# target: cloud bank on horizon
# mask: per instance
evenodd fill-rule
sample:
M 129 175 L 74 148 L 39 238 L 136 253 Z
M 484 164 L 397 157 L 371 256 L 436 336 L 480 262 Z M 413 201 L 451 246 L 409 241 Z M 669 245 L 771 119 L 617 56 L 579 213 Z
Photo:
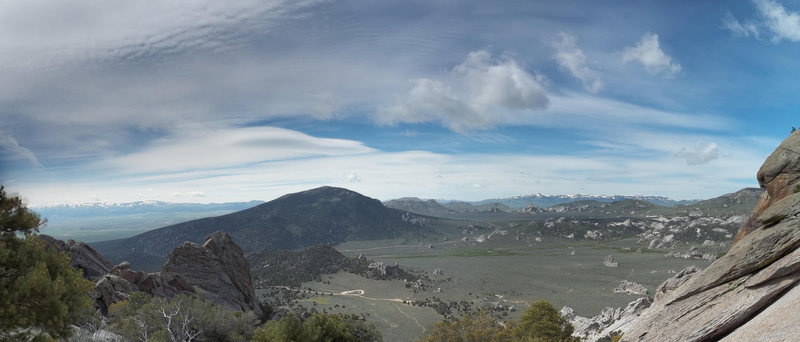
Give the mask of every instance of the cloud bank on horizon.
M 153 200 L 218 202 L 271 198 L 321 185 L 343 186 L 380 199 L 413 196 L 470 200 L 533 193 L 640 194 L 664 195 L 679 199 L 710 197 L 756 185 L 754 175 L 761 162 L 797 122 L 800 37 L 800 4 L 767 0 L 727 4 L 691 4 L 566 1 L 558 4 L 460 2 L 266 1 L 167 3 L 149 0 L 126 3 L 80 0 L 65 4 L 37 0 L 2 2 L 0 11 L 0 180 L 10 191 L 19 192 L 34 205 L 77 202 Z

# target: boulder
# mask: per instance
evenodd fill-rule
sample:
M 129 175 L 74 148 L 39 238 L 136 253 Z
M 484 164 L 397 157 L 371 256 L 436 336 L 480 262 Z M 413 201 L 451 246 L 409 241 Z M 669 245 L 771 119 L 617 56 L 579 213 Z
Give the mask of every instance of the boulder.
M 49 246 L 53 246 L 58 250 L 70 254 L 70 265 L 77 269 L 82 270 L 84 278 L 94 281 L 109 272 L 111 265 L 100 253 L 90 246 L 83 242 L 77 242 L 73 240 L 64 241 L 56 239 L 48 235 L 39 235 L 39 238 Z
M 738 233 L 729 251 L 702 271 L 697 272 L 671 292 L 667 291 L 634 325 L 624 331 L 622 341 L 746 341 L 750 340 L 769 341 L 800 341 L 800 318 L 792 313 L 799 309 L 800 290 L 797 285 L 800 280 L 800 228 L 800 183 L 800 134 L 794 132 L 768 158 L 757 174 L 757 178 L 762 188 L 766 189 L 752 213 Z
M 607 267 L 617 267 L 619 266 L 618 261 L 617 263 L 612 255 L 609 255 L 604 258 L 603 265 Z

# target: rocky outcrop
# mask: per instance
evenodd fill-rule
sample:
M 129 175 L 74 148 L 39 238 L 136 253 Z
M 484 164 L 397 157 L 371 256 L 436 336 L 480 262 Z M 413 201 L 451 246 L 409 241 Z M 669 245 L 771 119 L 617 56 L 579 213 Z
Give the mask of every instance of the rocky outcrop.
M 58 250 L 70 254 L 70 265 L 83 272 L 83 277 L 93 281 L 108 273 L 111 268 L 111 264 L 98 252 L 95 249 L 83 242 L 77 242 L 73 240 L 64 241 L 56 239 L 48 235 L 39 235 L 39 238 L 49 246 L 53 246 Z
M 658 300 L 639 321 L 624 333 L 622 341 L 745 341 L 749 340 L 772 341 L 800 341 L 800 318 L 793 314 L 798 308 L 800 271 L 800 232 L 798 218 L 800 211 L 800 135 L 794 132 L 768 158 L 757 174 L 757 178 L 761 187 L 766 189 L 751 215 L 738 233 L 728 253 Z
M 617 267 L 619 266 L 618 261 L 617 263 L 612 255 L 609 255 L 604 258 L 603 265 L 607 267 Z
M 709 253 L 702 253 L 697 246 L 692 246 L 688 252 L 682 253 L 678 251 L 672 251 L 665 254 L 664 256 L 668 258 L 670 257 L 688 259 L 703 260 L 712 261 L 716 260 L 717 256 L 713 254 Z
M 235 244 L 227 233 L 219 231 L 208 236 L 202 246 L 192 242 L 185 242 L 170 253 L 168 259 L 161 272 L 162 276 L 174 275 L 192 286 L 210 300 L 234 310 L 253 311 L 258 315 L 262 314 L 260 305 L 256 299 L 248 263 L 241 248 Z
M 161 297 L 171 297 L 179 293 L 199 294 L 213 302 L 234 310 L 253 311 L 260 316 L 264 312 L 256 299 L 251 280 L 249 266 L 240 248 L 233 242 L 228 234 L 223 232 L 215 232 L 207 237 L 203 245 L 187 242 L 172 251 L 161 272 L 147 273 L 130 269 L 130 263 L 124 262 L 112 268 L 109 273 L 97 280 L 92 296 L 96 307 L 106 314 L 110 305 L 128 298 L 131 292 L 138 291 Z
M 636 295 L 648 295 L 648 290 L 645 286 L 638 283 L 624 280 L 612 291 L 615 293 L 624 293 Z
M 563 307 L 560 312 L 574 327 L 573 336 L 582 338 L 588 342 L 594 342 L 615 332 L 623 329 L 631 324 L 650 306 L 651 302 L 647 297 L 642 297 L 630 303 L 624 308 L 619 308 L 605 307 L 598 315 L 591 317 L 586 317 L 578 316 L 571 307 Z

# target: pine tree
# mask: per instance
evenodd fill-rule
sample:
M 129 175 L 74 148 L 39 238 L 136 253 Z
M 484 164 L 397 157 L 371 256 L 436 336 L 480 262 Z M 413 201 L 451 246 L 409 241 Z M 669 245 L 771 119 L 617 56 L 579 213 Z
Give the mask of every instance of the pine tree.
M 0 186 L 0 341 L 11 341 L 36 339 L 41 340 L 54 339 L 71 335 L 72 331 L 70 324 L 76 321 L 91 308 L 91 301 L 88 295 L 94 284 L 83 279 L 80 272 L 69 265 L 69 255 L 58 251 L 53 247 L 48 248 L 36 235 L 40 226 L 44 223 L 38 215 L 28 210 L 18 196 L 7 196 L 4 187 Z

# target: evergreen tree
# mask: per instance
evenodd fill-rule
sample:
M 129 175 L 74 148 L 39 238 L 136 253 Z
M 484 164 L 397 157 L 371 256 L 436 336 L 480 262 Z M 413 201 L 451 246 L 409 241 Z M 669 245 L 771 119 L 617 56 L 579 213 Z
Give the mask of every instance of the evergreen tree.
M 553 305 L 547 302 L 542 300 L 533 303 L 523 315 L 514 328 L 512 333 L 515 341 L 534 342 L 568 342 L 579 341 L 579 339 L 571 336 L 574 329 Z
M 43 340 L 69 336 L 72 332 L 70 324 L 76 321 L 91 308 L 91 301 L 88 295 L 93 287 L 92 283 L 83 279 L 80 272 L 69 265 L 69 256 L 65 253 L 59 252 L 53 247 L 49 248 L 35 234 L 44 222 L 34 213 L 28 210 L 18 196 L 7 196 L 4 187 L 0 186 L 0 341 L 12 341 L 36 339 Z

